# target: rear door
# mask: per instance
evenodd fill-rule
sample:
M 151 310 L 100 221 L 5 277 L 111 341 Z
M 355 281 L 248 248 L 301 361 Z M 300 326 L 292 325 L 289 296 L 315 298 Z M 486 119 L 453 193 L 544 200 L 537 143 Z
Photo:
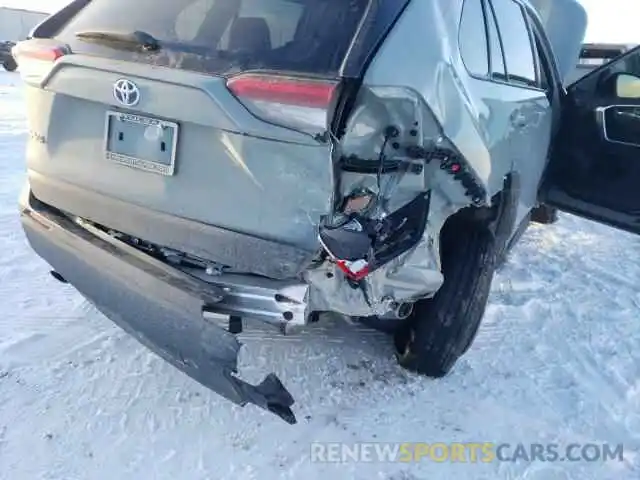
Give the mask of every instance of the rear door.
M 561 126 L 552 146 L 552 153 L 540 196 L 544 202 L 565 211 L 627 231 L 640 234 L 640 142 L 640 47 L 637 47 L 580 79 L 569 87 L 564 101 Z
M 77 192 L 90 192 L 155 211 L 313 251 L 317 243 L 315 226 L 330 207 L 333 188 L 332 167 L 327 122 L 331 105 L 337 99 L 345 65 L 356 56 L 362 65 L 373 42 L 353 42 L 360 33 L 364 16 L 373 14 L 385 24 L 370 22 L 379 38 L 395 19 L 379 8 L 369 9 L 370 0 L 135 0 L 77 0 L 36 29 L 32 40 L 16 49 L 24 76 L 29 84 L 28 104 L 31 135 L 27 157 L 32 190 L 39 199 L 117 230 L 118 221 L 102 203 L 93 205 Z

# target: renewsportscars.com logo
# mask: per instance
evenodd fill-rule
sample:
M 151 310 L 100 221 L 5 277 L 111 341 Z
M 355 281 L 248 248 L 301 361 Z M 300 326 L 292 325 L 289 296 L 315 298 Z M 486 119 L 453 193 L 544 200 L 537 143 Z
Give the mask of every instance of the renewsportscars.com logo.
M 365 443 L 311 443 L 311 461 L 323 463 L 372 462 L 401 462 L 406 463 L 422 461 L 460 463 L 525 462 L 591 462 L 624 461 L 624 446 L 620 444 L 600 444 L 590 443 L 582 444 L 576 443 L 564 445 L 552 443 L 495 443 L 491 442 L 443 443 L 383 443 L 379 442 Z

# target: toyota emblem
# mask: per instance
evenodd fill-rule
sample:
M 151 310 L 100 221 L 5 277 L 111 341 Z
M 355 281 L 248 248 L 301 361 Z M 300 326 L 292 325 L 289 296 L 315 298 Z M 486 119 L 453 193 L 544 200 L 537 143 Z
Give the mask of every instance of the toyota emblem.
M 140 100 L 140 92 L 138 87 L 132 82 L 126 79 L 120 79 L 114 84 L 113 91 L 115 99 L 121 104 L 125 106 L 130 107 L 137 105 Z

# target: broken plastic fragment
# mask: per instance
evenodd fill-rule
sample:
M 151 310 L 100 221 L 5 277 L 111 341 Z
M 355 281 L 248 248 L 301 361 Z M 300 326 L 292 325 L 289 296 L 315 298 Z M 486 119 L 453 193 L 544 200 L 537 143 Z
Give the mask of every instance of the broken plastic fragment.
M 350 279 L 358 281 L 363 279 L 370 273 L 369 264 L 365 259 L 359 259 L 361 260 L 352 261 L 340 260 L 336 261 L 336 264 L 341 271 Z
M 370 206 L 373 196 L 370 194 L 363 194 L 350 197 L 346 200 L 343 213 L 348 215 L 361 212 Z
M 369 253 L 372 243 L 371 239 L 358 220 L 354 219 L 341 226 L 337 227 L 325 227 L 321 228 L 319 235 L 320 242 L 329 255 L 334 259 L 351 261 L 355 261 L 366 257 Z
M 356 280 L 361 280 L 377 269 L 406 252 L 415 246 L 421 239 L 426 227 L 430 201 L 430 193 L 419 195 L 413 200 L 391 214 L 380 219 L 375 219 L 363 217 L 356 214 L 348 221 L 338 226 L 321 226 L 319 233 L 319 240 L 330 258 L 349 279 Z

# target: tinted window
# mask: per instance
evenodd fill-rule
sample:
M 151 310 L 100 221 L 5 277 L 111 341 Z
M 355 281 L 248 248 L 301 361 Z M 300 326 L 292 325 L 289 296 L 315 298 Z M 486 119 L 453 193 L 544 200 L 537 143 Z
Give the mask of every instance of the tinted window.
M 160 2 L 156 0 L 93 0 L 78 13 L 56 36 L 69 44 L 75 52 L 220 74 L 227 74 L 250 69 L 276 69 L 317 74 L 335 74 L 339 69 L 369 0 L 176 0 Z M 75 33 L 90 31 L 129 33 L 139 30 L 148 33 L 160 40 L 163 49 L 155 53 L 146 53 L 114 47 L 102 41 L 98 42 L 76 39 Z
M 487 39 L 485 27 L 484 14 L 482 4 L 482 0 L 466 0 L 464 6 L 461 20 L 459 41 L 462 58 L 467 70 L 472 74 L 476 75 L 487 76 L 489 71 L 488 52 Z
M 500 37 L 493 11 L 490 4 L 487 3 L 487 25 L 489 33 L 490 54 L 491 66 L 491 75 L 496 79 L 505 81 L 507 79 L 506 74 L 506 70 L 503 57 L 503 51 Z
M 497 20 L 499 30 L 503 40 L 503 45 L 506 61 L 506 67 L 509 80 L 530 85 L 536 85 L 536 73 L 532 46 L 527 25 L 524 18 L 522 8 L 512 0 L 492 0 Z
M 552 79 L 551 67 L 548 60 L 544 54 L 544 51 L 537 36 L 536 35 L 535 42 L 535 52 L 537 64 L 539 65 L 539 84 L 545 91 L 550 91 L 552 87 L 551 77 Z

